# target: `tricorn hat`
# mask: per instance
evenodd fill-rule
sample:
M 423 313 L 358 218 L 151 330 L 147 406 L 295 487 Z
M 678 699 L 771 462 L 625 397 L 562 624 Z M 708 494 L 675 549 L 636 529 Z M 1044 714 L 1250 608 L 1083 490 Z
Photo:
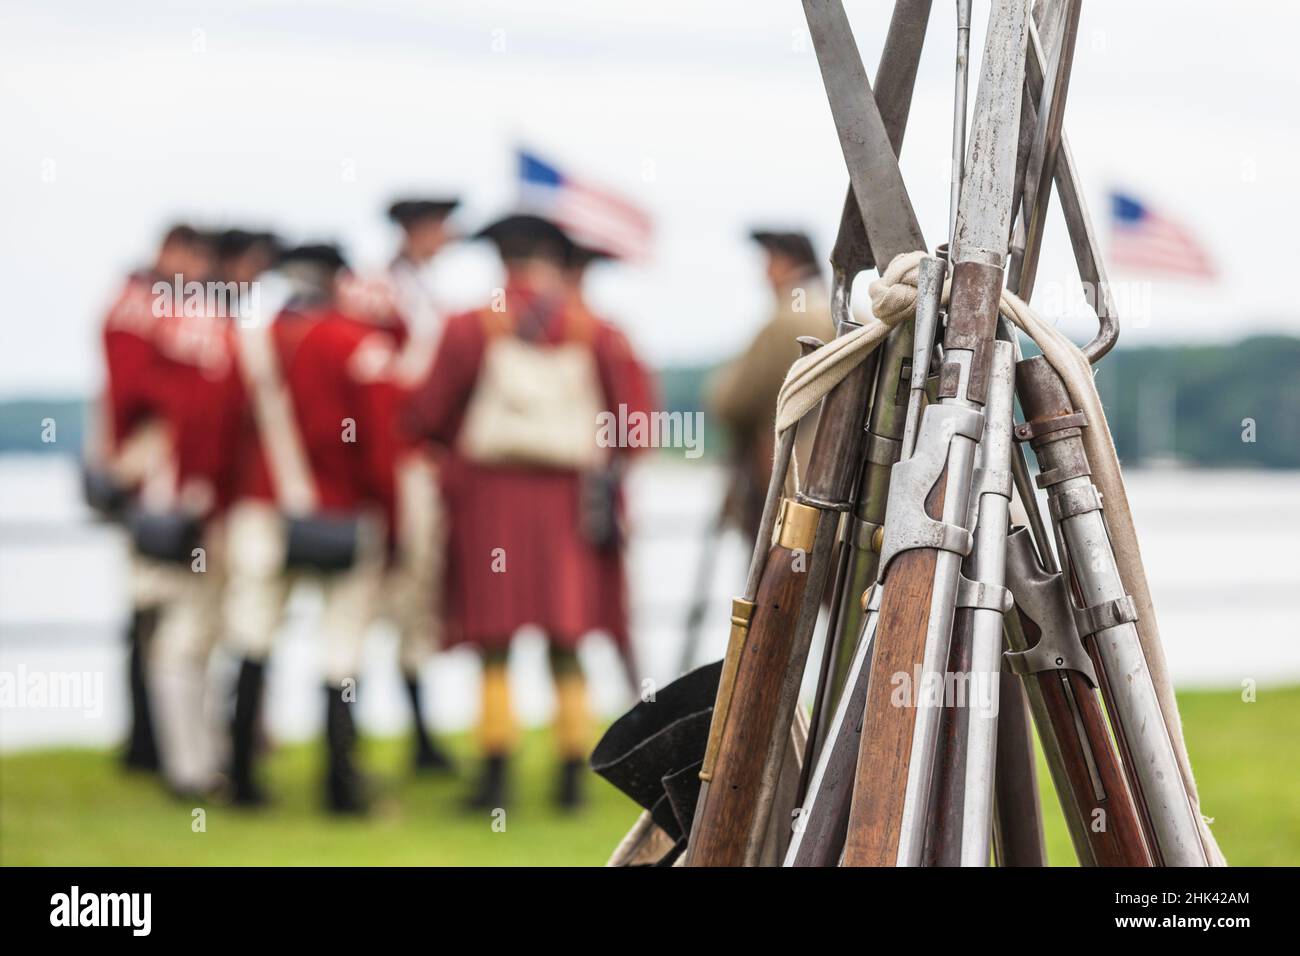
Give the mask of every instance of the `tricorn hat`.
M 241 256 L 257 246 L 265 244 L 274 253 L 279 251 L 279 244 L 276 236 L 272 232 L 247 230 L 240 228 L 231 228 L 216 233 L 212 238 L 215 253 L 219 259 L 226 260 Z
M 339 247 L 332 243 L 313 243 L 289 248 L 280 253 L 279 266 L 302 264 L 316 267 L 333 272 L 347 268 L 347 263 Z
M 502 259 L 507 260 L 537 257 L 550 259 L 562 265 L 568 265 L 574 246 L 572 239 L 555 223 L 538 215 L 517 213 L 505 216 L 487 225 L 473 235 L 473 239 L 486 239 L 495 245 Z
M 657 691 L 654 700 L 640 702 L 611 725 L 589 758 L 592 769 L 647 810 L 655 823 L 674 841 L 674 849 L 657 865 L 670 865 L 683 850 L 692 827 L 700 786 L 699 774 L 705 754 L 723 663 L 719 660 L 690 672 Z
M 783 255 L 799 263 L 819 268 L 820 264 L 811 241 L 805 232 L 797 231 L 783 231 L 760 229 L 755 229 L 750 232 L 750 238 L 771 252 Z
M 395 201 L 389 206 L 387 213 L 390 220 L 404 227 L 410 226 L 423 219 L 444 219 L 459 205 L 459 199 L 454 197 L 441 197 L 439 198 L 406 198 Z

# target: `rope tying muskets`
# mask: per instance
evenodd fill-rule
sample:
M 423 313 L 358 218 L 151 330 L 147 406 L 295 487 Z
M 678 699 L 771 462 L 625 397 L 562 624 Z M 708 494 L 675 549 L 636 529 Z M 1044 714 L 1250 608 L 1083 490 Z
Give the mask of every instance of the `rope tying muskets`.
M 1199 811 L 1199 800 L 1183 737 L 1180 720 L 1157 627 L 1153 605 L 1117 455 L 1089 362 L 1081 349 L 1012 292 L 1002 290 L 999 310 L 1039 346 L 1045 358 L 1061 377 L 1076 409 L 1084 412 L 1088 425 L 1082 436 L 1093 479 L 1105 503 L 1103 512 L 1122 580 L 1136 606 L 1140 641 L 1189 794 Z M 869 287 L 873 317 L 852 332 L 841 336 L 793 363 L 779 392 L 775 420 L 776 435 L 794 426 L 879 346 L 893 327 L 915 316 L 918 266 L 926 251 L 899 254 Z M 1226 865 L 1213 837 L 1203 821 L 1202 841 L 1213 864 Z M 948 303 L 951 281 L 945 281 L 940 302 Z M 793 470 L 794 488 L 799 489 L 797 465 Z
M 892 328 L 915 315 L 917 265 L 925 253 L 902 254 L 893 260 L 879 278 L 872 281 L 869 287 L 873 316 L 859 328 L 837 338 L 811 353 L 796 360 L 790 368 L 778 396 L 775 426 L 778 434 L 795 425 L 822 400 L 827 393 L 875 350 Z M 946 302 L 948 288 L 945 284 L 944 297 Z
M 794 361 L 778 394 L 775 428 L 778 435 L 798 422 L 822 400 L 826 394 L 877 348 L 892 328 L 914 316 L 917 296 L 917 273 L 923 250 L 896 256 L 877 280 L 872 281 L 869 288 L 873 317 L 857 329 Z M 1036 343 L 1048 361 L 1062 377 L 1076 406 L 1101 426 L 1084 430 L 1085 442 L 1090 458 L 1114 458 L 1117 474 L 1118 464 L 1093 380 L 1091 367 L 1080 349 L 1015 294 L 1003 289 L 999 309 Z M 948 303 L 951 281 L 946 279 L 940 303 Z

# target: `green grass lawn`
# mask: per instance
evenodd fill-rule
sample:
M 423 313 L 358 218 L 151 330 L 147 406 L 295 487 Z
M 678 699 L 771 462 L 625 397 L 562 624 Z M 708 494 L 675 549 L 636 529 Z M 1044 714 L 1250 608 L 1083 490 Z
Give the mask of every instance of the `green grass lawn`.
M 1259 689 L 1255 702 L 1244 702 L 1239 691 L 1178 693 L 1178 697 L 1189 753 L 1197 778 L 1203 812 L 1213 818 L 1212 829 L 1230 865 L 1300 866 L 1300 687 Z M 1040 754 L 1039 771 L 1049 856 L 1053 864 L 1074 864 L 1073 849 Z
M 550 807 L 553 766 L 546 733 L 526 734 L 515 782 L 517 798 L 506 818 L 504 832 L 495 832 L 489 814 L 463 812 L 459 805 L 467 781 L 459 778 L 416 778 L 406 772 L 404 740 L 367 740 L 363 754 L 379 795 L 371 817 L 345 822 L 325 817 L 318 805 L 319 747 L 310 745 L 281 746 L 268 760 L 268 782 L 278 799 L 271 809 L 256 813 L 215 805 L 206 806 L 206 832 L 192 832 L 192 805 L 173 802 L 147 777 L 120 773 L 112 753 L 86 750 L 39 751 L 0 756 L 0 865 L 149 865 L 303 864 L 338 865 L 600 865 L 637 815 L 637 807 L 601 780 L 591 779 L 589 807 L 580 815 L 561 815 Z M 1190 693 L 1179 696 L 1205 808 L 1217 818 L 1213 828 L 1232 864 L 1300 864 L 1300 688 L 1265 689 L 1254 703 L 1243 703 L 1235 692 Z M 1073 863 L 1073 852 L 1043 768 L 1044 806 L 1052 863 Z M 471 743 L 458 736 L 449 741 L 468 767 Z

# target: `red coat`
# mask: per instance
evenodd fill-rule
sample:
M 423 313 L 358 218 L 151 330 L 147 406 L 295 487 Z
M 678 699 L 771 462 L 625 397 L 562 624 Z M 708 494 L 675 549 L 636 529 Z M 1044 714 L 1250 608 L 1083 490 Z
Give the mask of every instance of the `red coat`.
M 395 425 L 397 396 L 391 381 L 392 336 L 329 306 L 300 311 L 285 309 L 272 324 L 273 341 L 311 473 L 318 505 L 322 510 L 351 511 L 378 505 L 391 523 L 394 495 L 393 465 L 398 443 Z M 274 501 L 274 488 L 255 425 L 247 432 L 242 496 Z
M 476 383 L 488 338 L 482 312 L 473 312 L 450 317 L 429 376 L 408 407 L 410 427 L 449 448 L 440 471 L 450 523 L 446 590 L 448 643 L 465 642 L 487 648 L 503 648 L 521 626 L 540 626 L 555 645 L 570 648 L 592 630 L 604 630 L 622 645 L 628 640 L 627 602 L 622 557 L 619 551 L 600 552 L 579 533 L 579 473 L 570 469 L 490 465 L 470 461 L 455 449 L 466 408 Z M 622 333 L 571 303 L 554 307 L 543 342 L 589 341 L 594 354 L 606 409 L 651 410 L 650 383 Z M 505 298 L 513 304 L 532 298 L 526 290 L 510 285 Z M 504 555 L 505 569 L 500 571 L 499 556 Z M 494 321 L 511 319 L 495 314 Z
M 153 329 L 159 321 L 153 311 L 152 274 L 144 271 L 131 274 L 104 320 L 103 343 L 107 372 L 104 396 L 104 418 L 106 425 L 103 451 L 110 456 L 115 454 L 134 429 L 149 419 L 158 416 L 160 397 L 154 372 L 158 357 Z
M 104 341 L 107 369 L 106 410 L 108 454 L 114 454 L 135 429 L 147 421 L 161 421 L 166 428 L 171 459 L 166 465 L 174 480 L 170 489 L 181 505 L 209 517 L 228 505 L 233 495 L 237 444 L 244 403 L 243 390 L 234 361 L 232 327 L 228 318 L 205 314 L 185 315 L 181 302 L 168 305 L 152 291 L 157 277 L 144 270 L 131 275 L 105 321 Z
M 176 476 L 176 489 L 184 506 L 190 494 L 201 494 L 208 515 L 223 511 L 235 498 L 239 444 L 246 411 L 246 396 L 236 357 L 235 326 L 230 318 L 206 314 L 195 316 L 167 316 L 159 320 L 154 331 L 158 357 L 153 373 L 162 416 L 168 427 Z

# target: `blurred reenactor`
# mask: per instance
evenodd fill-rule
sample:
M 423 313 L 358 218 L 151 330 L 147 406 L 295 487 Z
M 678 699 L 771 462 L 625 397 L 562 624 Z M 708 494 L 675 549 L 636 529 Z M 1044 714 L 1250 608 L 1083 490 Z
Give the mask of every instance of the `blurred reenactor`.
M 149 660 L 148 673 L 163 772 L 169 788 L 184 797 L 208 795 L 221 785 L 219 739 L 210 712 L 208 664 L 223 629 L 222 606 L 226 571 L 224 520 L 235 492 L 239 442 L 244 421 L 246 398 L 234 351 L 238 296 L 228 295 L 221 272 L 206 275 L 204 282 L 174 286 L 169 305 L 153 330 L 159 358 L 152 372 L 159 393 L 161 414 L 168 431 L 170 454 L 160 473 L 168 477 L 166 498 L 144 496 L 129 520 L 136 550 L 159 565 L 170 583 L 168 598 L 161 608 Z M 218 243 L 218 263 L 229 249 Z
M 757 535 L 774 453 L 774 423 L 777 396 L 790 365 L 801 355 L 797 337 L 812 336 L 827 342 L 834 334 L 828 295 L 811 241 L 804 233 L 755 230 L 750 235 L 766 254 L 766 276 L 774 297 L 774 313 L 742 354 L 718 371 L 709 385 L 707 401 L 711 414 L 729 429 L 736 444 L 736 461 L 740 472 L 733 478 L 732 517 L 750 538 Z M 796 452 L 801 471 L 806 467 L 814 429 L 808 421 L 800 428 Z
M 229 516 L 231 571 L 228 610 L 231 641 L 243 656 L 237 691 L 231 766 L 234 801 L 252 805 L 264 800 L 254 774 L 256 732 L 266 664 L 292 582 L 303 576 L 319 581 L 324 598 L 320 631 L 324 642 L 327 761 L 324 802 L 335 813 L 363 813 L 367 804 L 354 753 L 356 733 L 349 705 L 355 702 L 360 650 L 384 567 L 393 510 L 392 345 L 389 334 L 340 310 L 336 296 L 347 267 L 336 246 L 310 245 L 286 251 L 279 267 L 296 292 L 272 323 L 248 322 L 239 333 L 239 362 L 250 395 L 253 427 L 245 432 L 245 466 L 239 499 Z
M 166 309 L 154 307 L 159 301 L 153 286 L 201 278 L 209 269 L 211 248 L 205 236 L 189 225 L 175 225 L 166 232 L 152 266 L 130 274 L 104 320 L 102 338 L 106 367 L 106 383 L 98 409 L 98 426 L 92 429 L 83 479 L 87 501 L 102 516 L 121 521 L 130 505 L 150 483 L 162 496 L 168 495 L 163 464 L 169 457 L 168 432 L 162 413 L 160 382 L 155 373 L 159 360 L 154 330 Z M 131 615 L 128 627 L 130 727 L 123 760 L 129 769 L 156 770 L 159 762 L 145 676 L 148 645 L 166 589 L 166 579 L 153 564 L 142 559 L 133 549 L 130 563 Z
M 387 210 L 388 218 L 400 228 L 401 238 L 398 251 L 388 268 L 388 277 L 406 326 L 409 341 L 402 354 L 403 374 L 420 379 L 427 372 L 442 331 L 445 315 L 429 282 L 427 270 L 434 258 L 456 237 L 447 220 L 459 204 L 458 198 L 404 199 L 392 203 Z
M 505 285 L 484 308 L 449 318 L 430 376 L 410 406 L 413 428 L 450 449 L 440 469 L 450 523 L 447 574 L 447 642 L 473 644 L 483 655 L 482 707 L 478 737 L 485 760 L 469 805 L 479 808 L 503 807 L 508 797 L 508 760 L 516 745 L 517 730 L 510 702 L 506 664 L 511 637 L 525 624 L 540 627 L 549 641 L 557 697 L 555 731 L 561 764 L 556 798 L 563 808 L 577 807 L 592 728 L 584 678 L 575 654 L 581 637 L 597 629 L 610 634 L 621 648 L 628 644 L 626 592 L 615 515 L 592 521 L 586 483 L 629 449 L 600 447 L 596 426 L 602 411 L 647 415 L 644 378 L 625 374 L 633 359 L 626 338 L 576 304 L 567 275 L 573 243 L 555 224 L 534 216 L 515 215 L 495 222 L 476 235 L 494 243 L 506 270 Z
M 436 450 L 421 441 L 403 441 L 396 463 L 395 486 L 397 499 L 396 556 L 379 603 L 380 612 L 392 620 L 398 632 L 400 668 L 411 709 L 415 743 L 413 763 L 416 770 L 450 770 L 451 757 L 428 731 L 421 696 L 420 675 L 442 639 L 442 582 L 446 545 L 446 519 L 438 483 Z M 386 274 L 405 330 L 396 365 L 397 386 L 409 394 L 426 377 L 442 331 L 445 315 L 431 289 L 427 275 L 428 265 L 453 237 L 446 220 L 459 203 L 455 198 L 400 199 L 389 207 L 388 216 L 401 230 L 401 245 Z

